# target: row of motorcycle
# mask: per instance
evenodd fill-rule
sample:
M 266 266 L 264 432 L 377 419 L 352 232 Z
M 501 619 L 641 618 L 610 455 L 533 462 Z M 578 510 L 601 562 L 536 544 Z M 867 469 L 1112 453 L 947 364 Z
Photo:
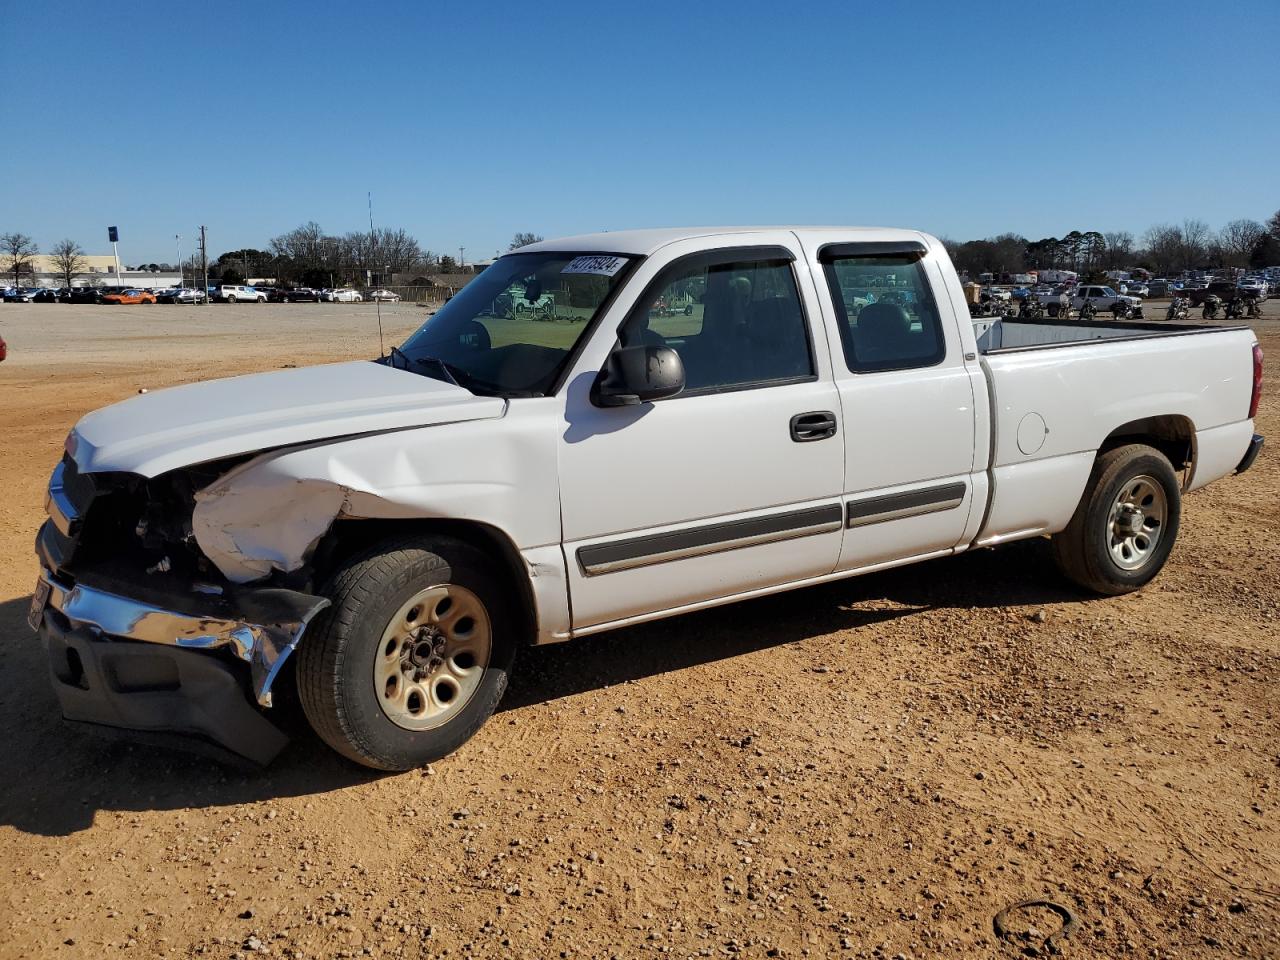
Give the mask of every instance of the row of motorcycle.
M 1241 297 L 1236 296 L 1224 302 L 1221 298 L 1215 295 L 1211 295 L 1205 298 L 1202 310 L 1202 318 L 1210 320 L 1217 319 L 1219 315 L 1219 310 L 1223 310 L 1224 319 L 1261 318 L 1261 298 L 1256 296 Z M 1185 310 L 1182 316 L 1186 316 Z
M 1055 302 L 1046 307 L 1037 296 L 1032 295 L 1017 302 L 1003 302 L 993 299 L 969 305 L 972 318 L 996 318 L 1026 320 L 1059 319 L 1070 319 L 1072 313 L 1070 304 Z M 1205 320 L 1255 318 L 1261 318 L 1261 298 L 1255 296 L 1245 297 L 1234 297 L 1226 301 L 1213 294 L 1203 301 L 1202 316 Z M 1109 310 L 1114 320 L 1145 320 L 1142 304 L 1132 304 L 1118 299 Z M 1170 301 L 1164 320 L 1171 321 L 1189 319 L 1192 306 L 1188 298 L 1176 296 Z M 1086 300 L 1078 310 L 1079 320 L 1090 321 L 1096 319 L 1099 311 L 1092 301 Z

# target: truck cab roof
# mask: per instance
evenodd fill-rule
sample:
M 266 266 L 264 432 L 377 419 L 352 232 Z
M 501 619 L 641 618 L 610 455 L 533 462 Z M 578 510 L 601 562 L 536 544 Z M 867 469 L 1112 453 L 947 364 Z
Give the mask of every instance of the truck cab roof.
M 735 226 L 660 228 L 594 233 L 543 241 L 519 248 L 518 253 L 567 250 L 591 252 L 603 252 L 647 256 L 672 243 L 693 239 L 716 238 L 781 231 L 794 232 L 798 234 L 839 232 L 854 235 L 855 240 L 871 242 L 889 242 L 927 239 L 927 235 L 915 230 L 880 227 L 851 227 L 808 225 L 768 225 L 764 226 Z

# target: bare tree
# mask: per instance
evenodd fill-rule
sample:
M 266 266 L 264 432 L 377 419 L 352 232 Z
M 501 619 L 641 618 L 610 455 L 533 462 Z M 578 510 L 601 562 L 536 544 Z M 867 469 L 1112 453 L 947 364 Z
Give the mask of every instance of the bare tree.
M 85 271 L 88 264 L 84 251 L 76 242 L 70 239 L 65 239 L 55 244 L 51 251 L 51 259 L 55 269 L 62 281 L 63 287 L 70 287 L 74 279 Z
M 508 248 L 509 252 L 534 243 L 540 242 L 545 238 L 531 232 L 516 232 Z
M 1278 211 L 1271 216 L 1267 222 L 1267 228 L 1274 238 L 1280 241 L 1280 211 Z
M 1179 265 L 1182 252 L 1182 237 L 1179 228 L 1166 224 L 1153 226 L 1147 230 L 1144 239 L 1147 256 L 1158 274 L 1164 275 L 1174 271 Z
M 38 246 L 32 238 L 24 234 L 14 232 L 0 236 L 0 253 L 5 259 L 5 270 L 12 275 L 14 284 L 18 286 L 20 274 L 32 272 L 33 259 L 38 253 Z
M 1110 269 L 1116 269 L 1128 266 L 1134 258 L 1133 248 L 1134 238 L 1132 233 L 1125 231 L 1104 232 L 1106 266 Z
M 269 245 L 272 251 L 294 277 L 309 273 L 330 273 L 363 281 L 367 271 L 396 273 L 418 270 L 427 258 L 414 238 L 403 229 L 386 228 L 371 233 L 366 231 L 352 232 L 339 237 L 327 235 L 317 223 L 311 221 L 271 240 Z
M 1181 265 L 1186 269 L 1197 267 L 1207 258 L 1209 241 L 1212 235 L 1209 225 L 1200 219 L 1185 219 L 1179 231 Z
M 1219 232 L 1218 241 L 1222 249 L 1224 259 L 1228 266 L 1244 267 L 1248 265 L 1251 253 L 1258 242 L 1267 231 L 1262 224 L 1250 219 L 1239 219 L 1227 223 Z
M 332 238 L 327 237 L 318 223 L 310 221 L 269 241 L 270 250 L 292 275 L 300 275 L 309 271 L 327 271 L 334 268 L 330 256 L 332 248 Z

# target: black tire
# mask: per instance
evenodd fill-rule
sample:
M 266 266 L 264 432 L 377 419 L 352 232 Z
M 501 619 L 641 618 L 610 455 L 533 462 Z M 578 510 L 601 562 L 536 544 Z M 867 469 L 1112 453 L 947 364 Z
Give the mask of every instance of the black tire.
M 228 295 L 226 298 L 226 302 L 229 304 L 234 304 L 237 302 L 237 298 L 233 295 Z
M 1119 595 L 1139 589 L 1155 577 L 1165 564 L 1176 540 L 1180 521 L 1180 490 L 1177 477 L 1168 459 L 1158 450 L 1141 443 L 1111 449 L 1097 458 L 1081 501 L 1067 527 L 1051 538 L 1051 549 L 1058 568 L 1068 579 L 1087 590 L 1104 595 Z M 1164 491 L 1165 515 L 1160 525 L 1160 536 L 1141 565 L 1127 570 L 1112 554 L 1112 508 L 1127 485 L 1142 477 L 1152 478 Z
M 364 766 L 389 771 L 408 770 L 442 758 L 464 744 L 492 714 L 505 691 L 516 647 L 516 635 L 506 601 L 510 592 L 486 555 L 466 544 L 446 537 L 410 537 L 383 543 L 347 562 L 333 575 L 323 592 L 332 602 L 308 631 L 298 651 L 296 668 L 299 697 L 312 728 L 335 751 Z M 372 673 L 388 622 L 406 602 L 425 587 L 457 584 L 478 596 L 491 623 L 492 645 L 489 662 L 478 687 L 453 717 L 439 726 L 424 730 L 408 730 L 392 721 L 383 710 L 376 693 Z

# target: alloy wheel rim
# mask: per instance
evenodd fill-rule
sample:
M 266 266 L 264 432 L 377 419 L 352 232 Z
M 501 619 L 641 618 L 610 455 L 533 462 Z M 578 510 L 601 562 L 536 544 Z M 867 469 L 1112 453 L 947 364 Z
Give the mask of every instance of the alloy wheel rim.
M 1122 569 L 1130 571 L 1139 569 L 1150 561 L 1163 537 L 1168 513 L 1168 500 L 1163 486 L 1153 477 L 1142 475 L 1130 479 L 1122 486 L 1111 507 L 1108 520 L 1108 545 L 1113 561 Z
M 391 619 L 383 633 L 374 660 L 372 681 L 379 704 L 386 717 L 401 728 L 417 731 L 433 729 L 445 723 L 461 712 L 477 693 L 492 653 L 492 626 L 484 605 L 472 591 L 452 583 L 425 588 L 406 601 Z

